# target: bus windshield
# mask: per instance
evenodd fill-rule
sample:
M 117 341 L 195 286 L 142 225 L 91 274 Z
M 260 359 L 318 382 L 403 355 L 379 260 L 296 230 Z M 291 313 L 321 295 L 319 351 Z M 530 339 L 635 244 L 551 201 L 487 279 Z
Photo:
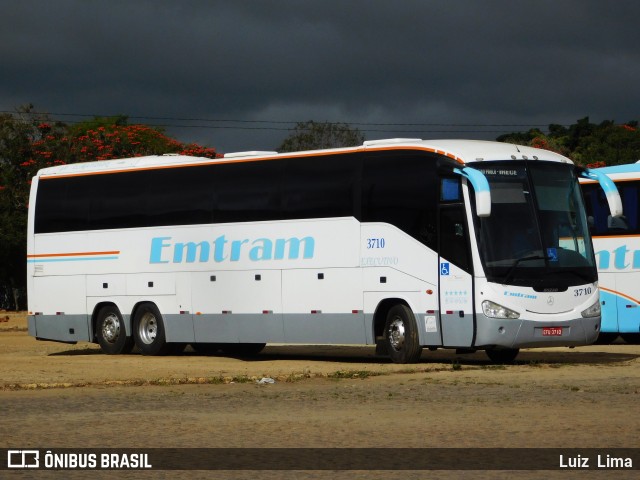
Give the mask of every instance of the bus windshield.
M 530 161 L 483 162 L 482 166 L 474 167 L 485 175 L 490 185 L 492 202 L 492 211 L 489 217 L 475 217 L 480 257 L 488 280 L 494 282 L 507 285 L 530 286 L 537 290 L 558 289 L 595 282 L 597 278 L 594 256 L 581 194 L 573 165 L 554 162 Z

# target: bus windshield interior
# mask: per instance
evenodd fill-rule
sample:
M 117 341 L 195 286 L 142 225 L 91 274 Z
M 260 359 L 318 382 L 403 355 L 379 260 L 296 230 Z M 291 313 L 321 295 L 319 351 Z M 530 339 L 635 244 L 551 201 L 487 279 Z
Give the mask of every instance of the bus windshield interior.
M 516 161 L 512 162 L 484 162 L 476 168 L 486 176 L 491 189 L 492 211 L 489 217 L 475 218 L 479 252 L 488 281 L 509 285 L 532 286 L 537 290 L 554 289 L 595 282 L 597 278 L 594 257 L 582 197 L 573 165 L 552 162 L 532 161 Z

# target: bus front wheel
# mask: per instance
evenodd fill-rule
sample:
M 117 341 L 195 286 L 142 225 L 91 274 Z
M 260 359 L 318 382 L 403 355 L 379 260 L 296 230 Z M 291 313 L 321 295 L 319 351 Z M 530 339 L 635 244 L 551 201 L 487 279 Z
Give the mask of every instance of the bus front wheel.
M 124 322 L 121 313 L 117 307 L 110 305 L 106 305 L 100 309 L 97 316 L 96 329 L 96 337 L 102 351 L 107 354 L 126 354 L 131 352 L 134 346 L 134 338 L 126 336 L 126 331 Z
M 143 355 L 164 355 L 170 352 L 170 345 L 166 343 L 164 323 L 161 315 L 157 307 L 152 304 L 143 304 L 136 311 L 133 322 L 133 331 L 136 345 L 140 350 Z
M 398 304 L 391 308 L 388 313 L 386 323 L 384 329 L 384 342 L 390 358 L 394 363 L 412 363 L 417 362 L 421 355 L 422 351 L 419 341 L 416 321 L 412 311 L 405 304 Z

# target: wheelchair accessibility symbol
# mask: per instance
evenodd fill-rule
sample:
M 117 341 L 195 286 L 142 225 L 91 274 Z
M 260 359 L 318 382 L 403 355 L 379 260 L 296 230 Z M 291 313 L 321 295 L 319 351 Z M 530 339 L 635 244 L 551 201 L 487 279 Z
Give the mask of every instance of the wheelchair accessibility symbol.
M 449 276 L 450 272 L 450 263 L 446 262 L 444 262 L 440 264 L 440 275 L 443 276 Z

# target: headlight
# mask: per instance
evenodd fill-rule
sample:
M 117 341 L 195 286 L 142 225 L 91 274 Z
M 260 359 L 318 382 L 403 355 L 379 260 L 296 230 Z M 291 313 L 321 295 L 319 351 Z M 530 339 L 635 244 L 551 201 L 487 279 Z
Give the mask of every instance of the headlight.
M 593 317 L 600 316 L 601 314 L 601 307 L 600 302 L 599 300 L 595 302 L 595 303 L 585 310 L 581 312 L 582 317 Z
M 482 302 L 482 307 L 484 315 L 491 318 L 511 319 L 515 319 L 519 318 L 519 313 L 500 305 L 490 301 L 486 300 Z

